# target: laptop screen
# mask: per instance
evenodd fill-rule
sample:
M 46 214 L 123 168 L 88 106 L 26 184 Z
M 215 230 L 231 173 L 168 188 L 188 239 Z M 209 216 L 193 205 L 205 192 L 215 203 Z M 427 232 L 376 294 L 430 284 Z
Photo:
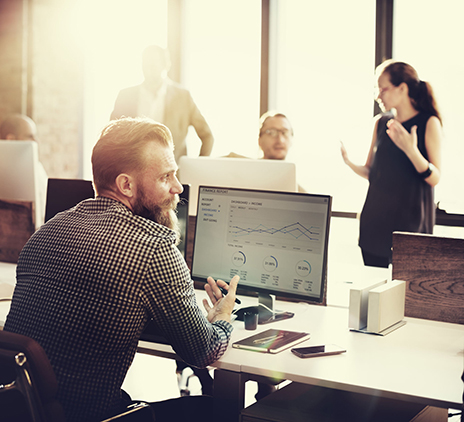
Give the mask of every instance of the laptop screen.
M 181 183 L 187 183 L 191 185 L 189 215 L 196 215 L 197 208 L 198 190 L 199 186 L 215 186 L 293 192 L 298 190 L 296 178 L 296 164 L 281 160 L 249 159 L 214 157 L 192 157 L 182 156 L 179 161 L 179 179 Z

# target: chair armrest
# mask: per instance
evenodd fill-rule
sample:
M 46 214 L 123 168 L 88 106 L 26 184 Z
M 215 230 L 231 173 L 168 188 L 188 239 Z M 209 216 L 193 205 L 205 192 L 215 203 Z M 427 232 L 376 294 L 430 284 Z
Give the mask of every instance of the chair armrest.
M 101 422 L 120 421 L 128 422 L 132 421 L 140 421 L 155 422 L 155 415 L 153 410 L 149 404 L 144 402 L 138 402 L 132 404 L 128 406 L 124 412 L 104 420 Z

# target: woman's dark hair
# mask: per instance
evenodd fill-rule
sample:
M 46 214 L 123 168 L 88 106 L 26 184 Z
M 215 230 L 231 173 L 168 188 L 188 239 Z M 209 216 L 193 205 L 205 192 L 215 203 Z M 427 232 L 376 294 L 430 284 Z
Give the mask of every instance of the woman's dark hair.
M 379 77 L 383 73 L 388 73 L 391 82 L 394 86 L 398 86 L 404 82 L 408 87 L 409 96 L 413 105 L 416 110 L 427 113 L 437 117 L 442 122 L 441 116 L 437 106 L 432 87 L 428 82 L 422 81 L 420 80 L 416 71 L 412 66 L 404 62 L 395 61 L 391 60 L 387 60 L 378 67 L 376 72 Z

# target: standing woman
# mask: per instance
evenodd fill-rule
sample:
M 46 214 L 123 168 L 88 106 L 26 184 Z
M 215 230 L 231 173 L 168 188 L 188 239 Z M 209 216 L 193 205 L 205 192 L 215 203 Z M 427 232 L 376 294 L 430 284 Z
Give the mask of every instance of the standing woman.
M 347 152 L 342 143 L 341 152 L 345 163 L 357 174 L 369 180 L 369 188 L 360 219 L 360 232 L 359 241 L 365 265 L 387 267 L 391 262 L 392 232 L 397 231 L 432 233 L 435 219 L 434 187 L 440 180 L 441 145 L 442 139 L 442 122 L 430 84 L 420 80 L 416 71 L 412 66 L 403 62 L 387 60 L 376 69 L 378 88 L 376 99 L 383 113 L 376 116 L 373 137 L 365 165 L 355 165 L 349 160 Z

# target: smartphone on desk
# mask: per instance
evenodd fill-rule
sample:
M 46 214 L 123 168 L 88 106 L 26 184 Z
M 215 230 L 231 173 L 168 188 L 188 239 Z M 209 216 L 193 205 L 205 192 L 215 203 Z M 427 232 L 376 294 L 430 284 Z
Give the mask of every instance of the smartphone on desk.
M 295 348 L 291 349 L 292 353 L 301 358 L 307 358 L 321 356 L 333 355 L 343 353 L 347 351 L 341 347 L 334 344 L 328 344 L 326 345 L 318 345 L 305 347 Z

